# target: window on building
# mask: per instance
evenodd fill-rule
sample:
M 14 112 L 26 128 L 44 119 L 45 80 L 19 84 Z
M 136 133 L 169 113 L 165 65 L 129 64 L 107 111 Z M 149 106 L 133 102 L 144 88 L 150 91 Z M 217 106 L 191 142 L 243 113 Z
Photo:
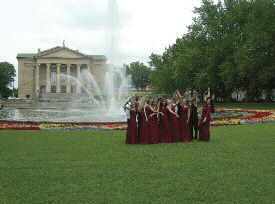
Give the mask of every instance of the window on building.
M 60 78 L 61 84 L 65 84 L 66 83 L 67 73 L 67 69 L 66 65 L 62 64 L 61 67 L 61 73 Z
M 56 93 L 56 86 L 51 86 L 51 93 Z
M 61 93 L 66 93 L 66 86 L 61 86 Z
M 51 84 L 56 84 L 57 80 L 57 70 L 56 65 L 51 65 L 51 69 L 50 78 Z

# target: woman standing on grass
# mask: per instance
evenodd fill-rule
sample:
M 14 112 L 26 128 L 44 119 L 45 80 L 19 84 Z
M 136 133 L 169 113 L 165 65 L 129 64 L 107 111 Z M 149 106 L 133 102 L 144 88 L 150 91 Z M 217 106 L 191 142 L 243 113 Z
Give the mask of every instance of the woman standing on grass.
M 169 120 L 168 115 L 169 115 L 169 111 L 167 107 L 167 103 L 165 99 L 163 98 L 161 101 L 160 107 L 160 111 L 162 114 L 162 116 L 160 118 L 159 124 L 160 142 L 165 143 L 171 143 L 172 141 L 171 137 L 171 133 L 169 124 Z
M 156 100 L 151 100 L 149 105 L 147 107 L 147 112 L 149 127 L 150 142 L 153 144 L 157 144 L 159 141 L 159 137 L 158 120 L 158 114 L 163 114 L 159 112 L 159 108 Z
M 210 115 L 212 110 L 211 105 L 211 100 L 208 96 L 206 104 L 203 106 L 201 120 L 199 126 L 199 140 L 204 141 L 209 141 L 210 139 L 210 131 L 209 129 L 210 125 L 211 115 Z
M 176 108 L 177 110 L 176 104 L 172 104 L 172 100 L 168 99 L 170 100 L 167 100 L 167 108 L 169 112 L 169 126 L 170 126 L 172 142 L 178 142 L 180 138 L 179 135 L 179 126 L 178 121 L 179 115 L 178 117 L 177 112 Z
M 148 121 L 146 113 L 146 108 L 147 104 L 145 102 L 141 102 L 139 103 L 138 114 L 138 133 L 139 143 L 142 144 L 149 144 L 150 142 L 148 125 Z
M 137 106 L 138 104 L 135 98 L 132 98 L 131 101 L 130 105 L 125 107 L 125 109 L 129 111 L 129 115 L 127 131 L 126 136 L 125 143 L 128 144 L 137 144 L 137 124 L 136 120 L 137 112 Z
M 190 134 L 189 125 L 188 127 L 189 115 L 190 115 L 188 106 L 187 105 L 186 99 L 181 99 L 181 101 L 179 105 L 178 106 L 179 124 L 180 137 L 180 141 L 186 142 L 190 142 L 192 139 Z

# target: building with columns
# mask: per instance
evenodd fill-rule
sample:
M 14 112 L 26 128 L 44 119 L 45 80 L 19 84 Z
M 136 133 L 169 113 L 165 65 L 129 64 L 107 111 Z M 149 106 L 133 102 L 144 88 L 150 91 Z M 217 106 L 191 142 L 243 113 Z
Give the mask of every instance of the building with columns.
M 62 47 L 58 46 L 47 50 L 41 51 L 39 48 L 37 53 L 20 53 L 17 55 L 18 65 L 18 94 L 19 98 L 43 100 L 45 99 L 50 100 L 59 98 L 64 100 L 79 96 L 83 91 L 80 84 L 74 79 L 80 80 L 82 70 L 88 70 L 93 76 L 99 87 L 103 86 L 104 79 L 107 67 L 106 64 L 106 56 L 102 55 L 87 55 L 75 50 L 68 48 L 63 45 Z

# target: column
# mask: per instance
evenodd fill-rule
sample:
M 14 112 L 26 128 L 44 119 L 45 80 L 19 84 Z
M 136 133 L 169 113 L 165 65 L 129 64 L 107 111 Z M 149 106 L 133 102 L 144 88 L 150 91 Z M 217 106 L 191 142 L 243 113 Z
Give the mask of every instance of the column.
M 37 64 L 36 67 L 36 95 L 37 99 L 39 99 L 40 91 L 40 87 L 39 72 L 39 68 L 40 64 Z
M 70 70 L 71 64 L 67 64 L 66 67 L 67 65 L 67 70 L 66 85 L 66 93 L 71 93 L 71 86 L 70 77 L 68 76 L 71 76 Z
M 46 93 L 50 93 L 51 91 L 51 86 L 50 71 L 50 65 L 52 64 L 46 64 Z
M 80 71 L 80 66 L 82 65 L 78 64 L 77 67 L 77 80 L 80 81 L 80 76 L 81 72 Z M 77 82 L 77 88 L 76 93 L 79 94 L 81 93 L 81 88 L 79 84 Z
M 60 68 L 61 64 L 57 64 L 57 80 L 56 89 L 56 93 L 61 93 L 61 89 L 60 76 Z

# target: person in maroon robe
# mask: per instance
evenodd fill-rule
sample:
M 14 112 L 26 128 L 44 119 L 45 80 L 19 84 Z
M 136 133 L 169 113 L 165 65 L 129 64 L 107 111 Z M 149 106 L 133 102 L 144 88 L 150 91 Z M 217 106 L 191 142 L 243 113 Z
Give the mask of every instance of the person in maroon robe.
M 181 101 L 178 106 L 179 123 L 179 127 L 180 141 L 186 142 L 190 142 L 192 139 L 189 128 L 188 124 L 189 116 L 189 109 L 187 105 L 187 103 L 185 99 L 181 99 Z
M 178 117 L 180 117 L 177 114 L 177 109 L 176 111 L 177 107 L 176 104 L 172 104 L 172 102 L 171 100 L 167 100 L 167 105 L 168 103 L 167 107 L 169 114 L 169 126 L 170 126 L 172 142 L 178 142 L 180 140 L 179 131 Z
M 148 119 L 146 113 L 146 105 L 145 103 L 141 103 L 139 104 L 138 113 L 138 133 L 139 143 L 142 144 L 150 144 L 149 132 L 148 125 Z
M 167 107 L 167 103 L 165 99 L 162 99 L 160 105 L 160 110 L 159 110 L 162 114 L 159 121 L 159 128 L 160 138 L 160 142 L 165 143 L 171 143 L 172 141 L 171 137 L 171 133 L 169 124 L 169 120 L 168 115 L 169 117 L 169 111 Z
M 207 141 L 207 143 L 210 139 L 210 132 L 209 127 L 210 129 L 211 112 L 212 108 L 211 107 L 211 99 L 209 98 L 207 98 L 207 102 L 205 106 L 204 104 L 202 111 L 201 120 L 199 124 L 199 140 L 203 141 Z
M 153 144 L 157 144 L 159 141 L 159 136 L 158 119 L 158 114 L 163 114 L 161 113 L 160 113 L 158 109 L 159 109 L 157 101 L 151 100 L 147 107 L 147 112 L 149 127 L 150 142 Z
M 138 143 L 137 138 L 137 124 L 136 120 L 137 114 L 137 101 L 133 98 L 131 101 L 130 105 L 125 107 L 129 112 L 130 113 L 129 115 L 127 131 L 126 136 L 125 143 L 128 144 L 136 144 Z

